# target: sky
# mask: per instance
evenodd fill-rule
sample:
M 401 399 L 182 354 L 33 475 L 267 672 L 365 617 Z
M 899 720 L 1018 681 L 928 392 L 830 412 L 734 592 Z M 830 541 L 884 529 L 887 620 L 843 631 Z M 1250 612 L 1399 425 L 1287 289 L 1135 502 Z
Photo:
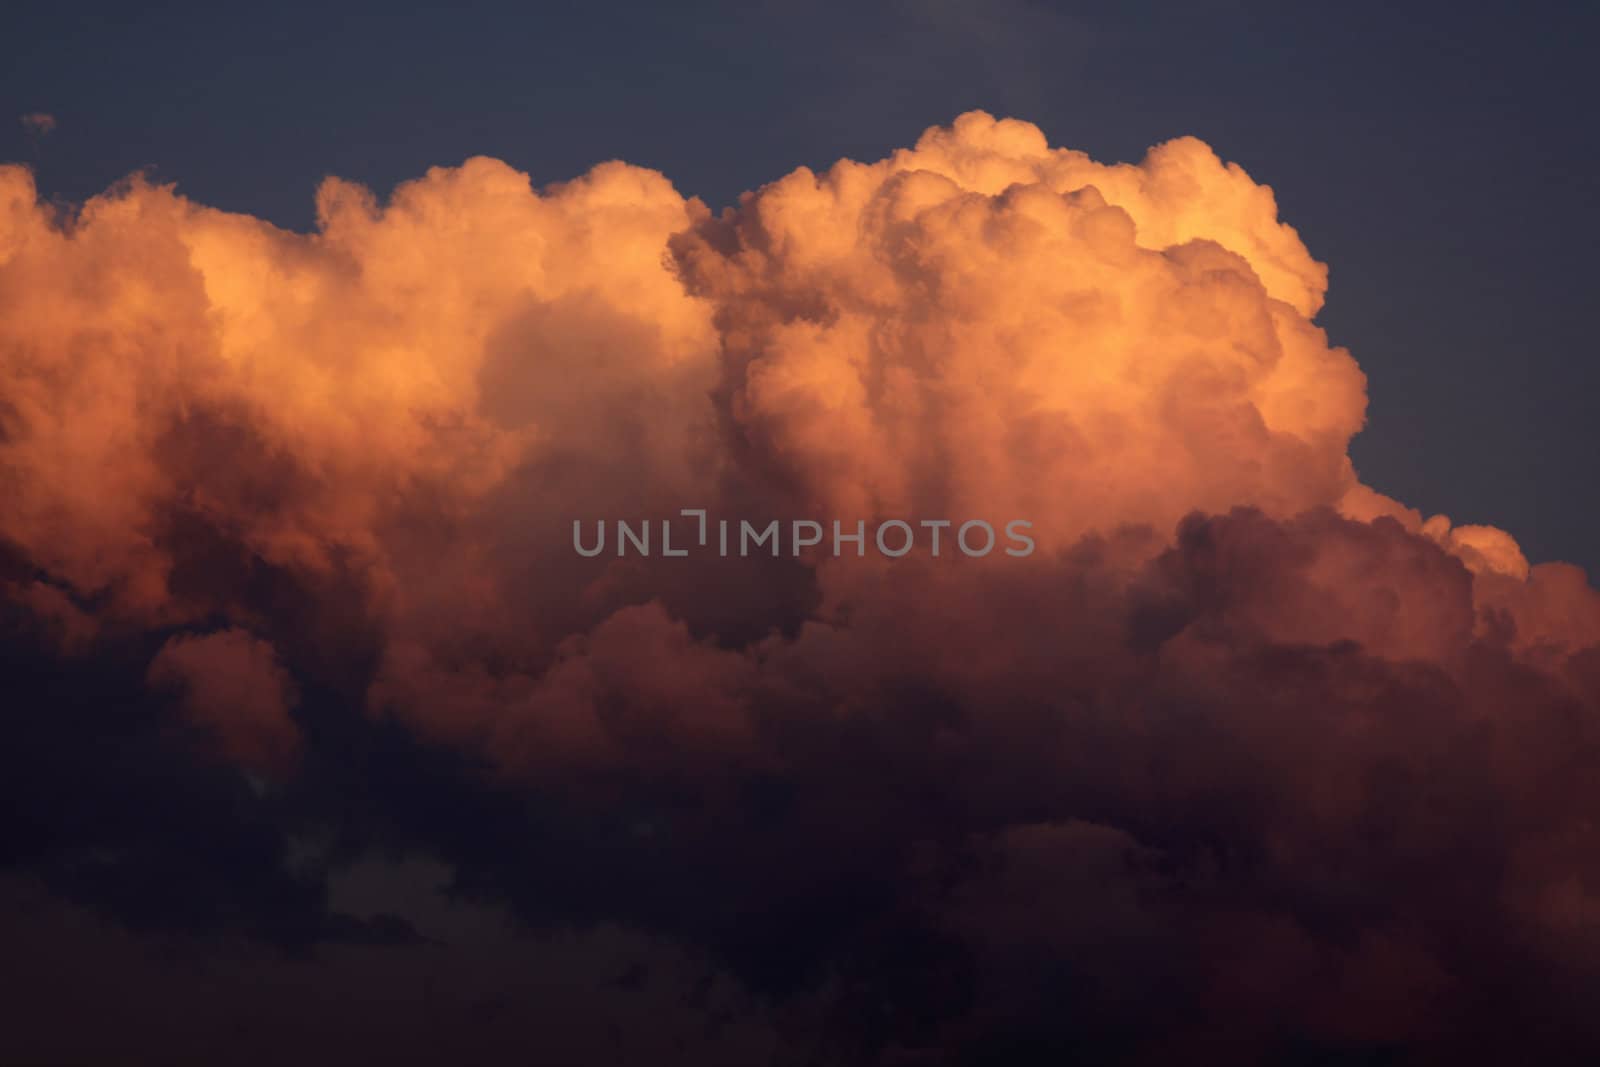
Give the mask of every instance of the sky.
M 1351 452 L 1368 482 L 1426 512 L 1507 527 L 1536 559 L 1600 565 L 1600 506 L 1585 488 L 1600 479 L 1600 458 L 1589 412 L 1596 381 L 1588 290 L 1600 227 L 1591 206 L 1600 135 L 1588 117 L 1596 96 L 1587 58 L 1597 26 L 1582 4 L 1553 8 L 1534 19 L 1494 4 L 1292 7 L 1270 4 L 1084 5 L 905 3 L 832 5 L 474 4 L 400 12 L 391 5 L 103 8 L 22 3 L 10 7 L 0 94 L 16 113 L 47 112 L 60 124 L 45 138 L 10 124 L 0 154 L 33 165 L 44 195 L 80 201 L 139 169 L 204 202 L 303 230 L 312 226 L 314 186 L 329 173 L 384 191 L 431 168 L 484 153 L 528 172 L 536 184 L 565 180 L 610 157 L 661 170 L 682 191 L 718 208 L 792 167 L 876 156 L 973 107 L 1037 123 L 1052 140 L 1104 160 L 1135 160 L 1153 143 L 1194 134 L 1276 192 L 1285 217 L 1332 272 L 1329 301 L 1318 320 L 1372 378 L 1370 420 Z
M 1592 1062 L 1600 1053 L 1600 637 L 1589 283 L 1594 280 L 1592 15 L 1236 4 L 1062 6 L 977 4 L 149 8 L 136 12 L 12 4 L 0 24 L 0 514 L 0 990 L 0 1062 L 888 1064 Z

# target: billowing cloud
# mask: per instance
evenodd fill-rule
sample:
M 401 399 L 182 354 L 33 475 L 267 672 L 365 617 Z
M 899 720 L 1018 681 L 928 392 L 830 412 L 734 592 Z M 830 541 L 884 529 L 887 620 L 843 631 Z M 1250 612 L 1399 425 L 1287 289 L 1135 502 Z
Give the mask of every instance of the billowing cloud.
M 1508 532 L 1423 515 L 1361 483 L 1347 452 L 1365 417 L 1365 377 L 1315 322 L 1329 281 L 1262 185 L 1191 138 L 1114 167 L 1050 145 L 1035 126 L 973 112 L 883 160 L 788 174 L 716 215 L 653 172 L 614 162 L 542 191 L 505 164 L 478 158 L 401 186 L 387 203 L 334 178 L 320 189 L 316 232 L 292 234 L 135 178 L 68 214 L 41 202 L 26 169 L 0 169 L 0 562 L 7 636 L 29 674 L 15 733 L 54 761 L 91 760 L 110 795 L 134 795 L 125 766 L 73 749 L 74 723 L 127 732 L 181 763 L 180 724 L 258 779 L 201 838 L 250 826 L 252 857 L 214 884 L 244 899 L 223 927 L 303 943 L 347 933 L 315 887 L 368 848 L 435 855 L 459 885 L 534 924 L 617 922 L 704 952 L 765 1002 L 761 1023 L 834 1062 L 1159 1061 L 1187 1048 L 1232 1061 L 1393 1049 L 1432 1055 L 1570 1048 L 1600 1039 L 1580 1006 L 1600 982 L 1600 856 L 1589 821 L 1600 754 L 1600 597 L 1577 567 L 1528 561 Z M 1028 520 L 1038 549 L 1027 557 L 802 553 L 579 556 L 572 523 L 676 520 L 675 537 L 696 536 L 685 507 L 735 521 Z M 109 839 L 68 805 L 15 855 L 68 896 L 146 925 L 182 925 L 199 898 L 157 906 L 174 838 L 143 835 L 166 801 L 126 813 Z M 104 866 L 141 872 L 137 893 L 88 888 Z M 75 718 L 30 720 L 62 685 L 69 671 Z M 337 842 L 307 868 L 305 841 Z

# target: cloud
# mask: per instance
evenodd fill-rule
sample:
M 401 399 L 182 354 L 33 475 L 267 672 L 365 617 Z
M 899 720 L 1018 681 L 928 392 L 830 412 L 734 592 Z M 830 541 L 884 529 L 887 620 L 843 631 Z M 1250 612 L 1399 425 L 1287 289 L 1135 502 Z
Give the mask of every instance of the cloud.
M 184 717 L 229 759 L 264 774 L 283 770 L 293 759 L 299 744 L 298 732 L 288 713 L 298 699 L 293 683 L 282 668 L 273 647 L 240 630 L 232 629 L 209 634 L 175 637 L 165 643 L 152 662 L 147 676 L 151 686 L 176 688 Z
M 57 127 L 57 120 L 53 115 L 43 112 L 33 112 L 20 115 L 20 122 L 29 133 L 35 136 L 43 136 L 52 132 Z
M 434 856 L 458 892 L 546 930 L 613 922 L 706 954 L 762 1002 L 759 1024 L 833 1062 L 1151 1061 L 1196 1048 L 1236 1062 L 1397 1049 L 1426 1056 L 1523 1055 L 1600 1043 L 1582 1005 L 1600 976 L 1600 944 L 1583 934 L 1600 890 L 1589 824 L 1600 735 L 1600 597 L 1577 567 L 1528 561 L 1508 532 L 1421 514 L 1363 484 L 1347 455 L 1366 413 L 1365 376 L 1315 323 L 1329 280 L 1261 184 L 1190 137 L 1155 146 L 1139 164 L 1101 165 L 1022 122 L 972 112 L 882 160 L 792 172 L 716 215 L 654 172 L 615 162 L 545 190 L 493 159 L 432 170 L 384 202 L 330 178 L 309 235 L 211 209 L 136 177 L 60 218 L 20 167 L 0 169 L 0 573 L 6 653 L 25 678 L 13 722 L 17 863 L 125 923 L 231 932 L 300 944 L 351 938 L 325 887 L 376 851 Z M 1031 519 L 1039 550 L 1025 559 L 909 556 L 578 557 L 572 520 L 662 520 L 684 507 L 731 519 Z M 157 835 L 171 797 L 158 789 L 102 825 L 107 798 L 144 796 L 133 768 L 76 739 L 106 729 L 218 806 Z M 189 846 L 249 828 L 248 863 Z M 408 917 L 421 947 L 432 939 L 426 907 Z M 64 797 L 67 779 L 100 782 L 84 799 Z M 308 868 L 302 842 L 337 842 Z M 229 793 L 230 763 L 256 776 Z
M 823 176 L 799 171 L 755 193 L 737 212 L 673 239 L 691 291 L 715 302 L 724 327 L 731 417 L 777 478 L 800 487 L 802 502 L 833 514 L 1028 514 L 1053 547 L 1124 521 L 1170 528 L 1186 511 L 1252 503 L 1283 515 L 1337 501 L 1357 484 L 1344 450 L 1365 416 L 1364 378 L 1346 352 L 1332 348 L 1308 317 L 1320 304 L 1326 275 L 1276 217 L 1271 195 L 1192 138 L 1159 146 L 1140 167 L 1103 168 L 1075 152 L 1049 149 L 1036 127 L 973 113 L 877 165 L 842 162 Z

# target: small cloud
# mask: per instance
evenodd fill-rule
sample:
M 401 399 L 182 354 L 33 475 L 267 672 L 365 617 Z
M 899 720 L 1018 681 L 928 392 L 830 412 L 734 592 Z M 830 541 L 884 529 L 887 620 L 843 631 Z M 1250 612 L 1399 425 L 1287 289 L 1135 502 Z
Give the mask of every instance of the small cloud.
M 32 112 L 21 116 L 20 121 L 29 132 L 37 136 L 42 136 L 53 131 L 58 123 L 52 114 L 41 112 Z

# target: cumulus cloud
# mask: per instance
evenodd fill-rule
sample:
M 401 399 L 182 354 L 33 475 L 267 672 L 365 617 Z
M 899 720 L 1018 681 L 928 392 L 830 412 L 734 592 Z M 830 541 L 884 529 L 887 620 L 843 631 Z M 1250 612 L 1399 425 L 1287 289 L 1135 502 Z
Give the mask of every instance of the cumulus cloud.
M 1326 274 L 1276 218 L 1271 195 L 1192 138 L 1162 145 L 1140 167 L 1103 168 L 1075 152 L 1049 149 L 1036 127 L 975 114 L 876 165 L 842 162 L 823 175 L 799 171 L 751 195 L 738 211 L 673 239 L 689 288 L 717 306 L 729 367 L 729 415 L 771 471 L 827 513 L 1027 514 L 1053 548 L 1121 522 L 1170 528 L 1186 511 L 1252 504 L 1283 515 L 1336 501 L 1356 483 L 1344 450 L 1364 418 L 1364 379 L 1347 353 L 1330 347 L 1308 317 L 1320 305 Z
M 1588 818 L 1600 741 L 1600 597 L 1576 567 L 1528 561 L 1507 532 L 1423 515 L 1361 483 L 1347 452 L 1365 417 L 1365 376 L 1314 322 L 1329 281 L 1262 185 L 1190 137 L 1114 167 L 1050 144 L 1035 126 L 972 112 L 885 159 L 781 176 L 717 215 L 651 171 L 614 162 L 542 191 L 503 163 L 477 158 L 406 183 L 386 202 L 335 178 L 319 190 L 317 230 L 293 234 L 133 178 L 67 216 L 41 202 L 26 169 L 0 168 L 0 621 L 43 702 L 57 661 L 100 681 L 73 691 L 87 710 L 131 692 L 142 711 L 116 728 L 161 740 L 177 721 L 292 800 L 235 800 L 285 889 L 247 898 L 303 940 L 333 931 L 292 844 L 310 837 L 439 855 L 461 885 L 536 924 L 622 922 L 711 954 L 773 1008 L 776 1029 L 837 1061 L 1014 1062 L 1069 1055 L 1146 1062 L 1197 1047 L 1234 1060 L 1393 1047 L 1447 1054 L 1533 1041 L 1517 1022 L 1549 1009 L 1556 1043 L 1597 1039 L 1585 1015 L 1541 1003 L 1519 976 L 1550 973 L 1575 1005 L 1600 981 L 1600 944 L 1583 934 L 1600 892 Z M 1028 518 L 1039 550 L 1027 559 L 909 556 L 578 557 L 572 520 L 663 520 L 683 507 L 731 518 Z M 64 813 L 18 859 L 50 869 L 173 863 L 170 849 L 144 854 L 135 815 L 111 845 Z M 27 743 L 70 763 L 70 726 L 27 721 Z M 135 896 L 90 894 L 113 914 L 183 918 Z

